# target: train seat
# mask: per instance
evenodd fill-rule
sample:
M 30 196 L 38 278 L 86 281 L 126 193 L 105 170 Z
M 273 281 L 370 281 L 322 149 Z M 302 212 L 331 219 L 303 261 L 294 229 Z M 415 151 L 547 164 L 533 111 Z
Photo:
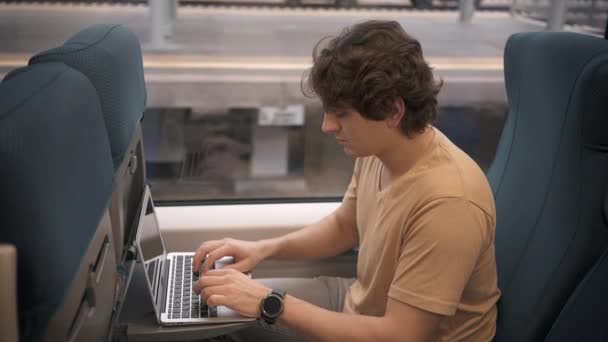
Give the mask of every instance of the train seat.
M 97 93 L 88 78 L 81 73 L 61 63 L 46 63 L 26 67 L 8 75 L 0 84 L 0 185 L 2 192 L 0 199 L 0 242 L 15 246 L 17 253 L 17 297 L 20 337 L 21 341 L 51 341 L 82 340 L 86 337 L 101 341 L 108 336 L 114 302 L 117 265 L 108 210 L 112 191 L 113 166 L 110 148 Z
M 100 100 L 102 112 L 110 143 L 115 172 L 114 187 L 110 212 L 115 236 L 115 248 L 119 261 L 123 256 L 123 248 L 130 237 L 134 217 L 143 193 L 146 180 L 141 124 L 146 105 L 146 91 L 141 50 L 138 38 L 124 25 L 98 24 L 83 29 L 68 39 L 63 45 L 37 54 L 30 59 L 30 65 L 45 63 L 63 63 L 79 71 L 87 77 L 95 88 Z
M 499 302 L 496 341 L 541 341 L 546 337 L 558 316 L 578 285 L 608 247 L 608 225 L 603 212 L 608 181 L 608 104 L 608 41 L 588 35 L 565 32 L 517 33 L 508 39 L 504 56 L 504 73 L 510 111 L 500 140 L 495 159 L 487 174 L 495 197 L 497 213 L 496 239 L 495 243 L 498 272 L 498 282 L 503 295 Z

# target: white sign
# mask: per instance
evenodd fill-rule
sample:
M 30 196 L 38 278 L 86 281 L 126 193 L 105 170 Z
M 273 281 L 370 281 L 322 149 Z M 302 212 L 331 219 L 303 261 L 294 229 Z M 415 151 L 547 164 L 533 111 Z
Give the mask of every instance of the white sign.
M 258 125 L 263 126 L 303 126 L 304 122 L 304 105 L 290 105 L 283 108 L 277 107 L 261 107 L 258 116 Z

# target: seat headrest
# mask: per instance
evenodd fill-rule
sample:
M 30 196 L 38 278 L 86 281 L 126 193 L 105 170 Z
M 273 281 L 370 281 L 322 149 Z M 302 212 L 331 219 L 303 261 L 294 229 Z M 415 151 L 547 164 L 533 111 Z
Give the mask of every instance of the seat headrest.
M 0 119 L 9 114 L 37 93 L 49 85 L 55 82 L 57 78 L 65 68 L 60 64 L 51 64 L 47 67 L 42 67 L 38 66 L 17 68 L 8 73 L 0 84 Z M 27 82 L 22 78 L 26 71 L 30 71 L 27 77 Z
M 575 108 L 585 111 L 580 116 L 582 120 L 582 141 L 587 147 L 604 149 L 608 148 L 608 137 L 605 133 L 608 129 L 608 97 L 606 91 L 608 84 L 608 66 L 606 62 L 608 55 L 608 41 L 592 36 L 568 32 L 529 32 L 515 34 L 509 38 L 505 48 L 505 81 L 511 109 L 537 115 L 536 121 L 553 120 L 556 114 Z M 526 102 L 521 101 L 522 96 L 526 98 Z
M 146 103 L 146 92 L 141 50 L 137 37 L 123 25 L 108 25 L 102 24 L 92 26 L 81 31 L 66 41 L 65 45 L 39 53 L 30 59 L 30 65 L 45 62 L 61 62 L 79 71 L 89 78 L 99 96 L 108 134 L 110 141 L 115 169 L 119 165 L 130 142 L 136 125 L 142 118 Z
M 0 82 L 3 82 L 26 70 L 27 70 L 27 66 L 23 67 L 20 67 L 12 70 L 8 72 Z
M 0 84 L 0 218 L 1 226 L 0 241 L 14 244 L 18 251 L 18 298 L 21 336 L 23 340 L 38 340 L 50 318 L 67 294 L 76 272 L 109 202 L 112 189 L 113 168 L 108 139 L 96 91 L 84 75 L 58 62 L 29 66 Z

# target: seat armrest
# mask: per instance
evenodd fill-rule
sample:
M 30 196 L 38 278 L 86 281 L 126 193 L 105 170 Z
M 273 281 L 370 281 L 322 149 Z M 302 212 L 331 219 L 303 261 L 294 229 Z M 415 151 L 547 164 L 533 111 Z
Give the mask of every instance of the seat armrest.
M 17 296 L 17 251 L 14 245 L 8 244 L 0 244 L 0 333 L 0 341 L 18 341 L 19 337 L 17 319 L 17 304 L 16 300 Z

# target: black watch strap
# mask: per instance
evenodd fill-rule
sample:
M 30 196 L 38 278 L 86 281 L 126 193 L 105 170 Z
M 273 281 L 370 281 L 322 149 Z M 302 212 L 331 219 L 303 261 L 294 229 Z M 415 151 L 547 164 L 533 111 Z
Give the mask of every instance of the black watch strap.
M 272 293 L 277 295 L 282 298 L 283 300 L 286 294 L 286 291 L 284 290 L 278 289 L 274 289 L 273 288 Z
M 286 294 L 286 291 L 279 289 L 274 289 L 260 302 L 260 312 L 261 310 L 260 318 L 268 324 L 274 324 L 282 312 L 283 310 L 283 301 Z M 269 301 L 277 301 L 277 299 L 280 303 L 280 306 L 277 311 L 273 312 L 266 312 L 265 308 L 265 304 L 268 304 Z M 276 306 L 276 302 L 274 303 Z

